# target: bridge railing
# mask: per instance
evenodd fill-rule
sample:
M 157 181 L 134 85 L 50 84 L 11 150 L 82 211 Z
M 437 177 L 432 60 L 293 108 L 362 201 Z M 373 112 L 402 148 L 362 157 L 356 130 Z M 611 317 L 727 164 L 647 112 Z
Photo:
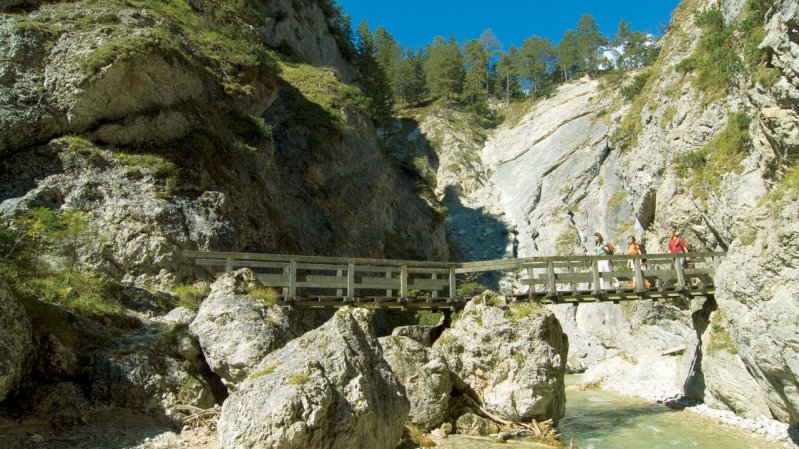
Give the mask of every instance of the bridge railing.
M 222 252 L 182 251 L 181 257 L 194 259 L 197 265 L 229 271 L 244 267 L 252 269 L 261 283 L 267 286 L 279 288 L 285 298 L 335 298 L 350 300 L 357 298 L 370 297 L 375 301 L 388 301 L 398 298 L 424 298 L 429 302 L 441 301 L 456 302 L 456 278 L 454 270 L 460 265 L 455 263 L 392 260 L 386 259 L 350 258 Z
M 309 298 L 351 301 L 357 298 L 371 298 L 373 302 L 390 301 L 437 303 L 460 303 L 463 299 L 457 297 L 458 276 L 468 273 L 500 271 L 517 271 L 521 285 L 527 286 L 527 291 L 517 295 L 553 301 L 566 298 L 579 300 L 583 298 L 606 299 L 632 299 L 648 297 L 673 297 L 685 295 L 701 295 L 713 293 L 716 266 L 725 253 L 717 252 L 599 256 L 555 256 L 459 263 L 412 261 L 401 260 L 197 251 L 182 251 L 181 257 L 194 259 L 198 265 L 229 271 L 243 267 L 251 268 L 264 285 L 281 289 L 283 297 L 290 301 L 300 298 Z M 600 271 L 601 260 L 611 261 L 610 271 Z
M 715 269 L 725 253 L 717 252 L 696 253 L 589 256 L 558 256 L 464 263 L 455 273 L 515 270 L 519 272 L 520 284 L 528 286 L 526 296 L 556 300 L 563 297 L 579 298 L 583 297 L 606 298 L 610 295 L 615 299 L 633 299 L 637 297 L 666 297 L 684 294 L 705 294 L 711 292 L 714 286 Z M 611 266 L 610 271 L 601 271 L 600 263 L 603 259 L 609 261 Z

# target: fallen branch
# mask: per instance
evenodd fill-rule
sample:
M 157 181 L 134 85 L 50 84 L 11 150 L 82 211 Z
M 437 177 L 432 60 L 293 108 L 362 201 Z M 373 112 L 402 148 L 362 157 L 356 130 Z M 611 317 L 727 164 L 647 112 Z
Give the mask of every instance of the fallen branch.
M 549 419 L 540 423 L 534 420 L 529 423 L 506 420 L 488 411 L 479 403 L 468 395 L 463 395 L 478 412 L 497 423 L 502 424 L 507 432 L 503 432 L 508 438 L 519 436 L 523 433 L 533 433 L 538 440 L 558 440 L 558 435 L 557 431 L 553 426 L 553 420 Z M 512 435 L 508 436 L 509 432 Z
M 175 407 L 175 410 L 185 415 L 182 420 L 183 420 L 184 424 L 189 426 L 195 430 L 202 427 L 205 428 L 214 429 L 221 410 L 218 404 L 208 409 L 204 409 L 186 404 L 180 404 Z

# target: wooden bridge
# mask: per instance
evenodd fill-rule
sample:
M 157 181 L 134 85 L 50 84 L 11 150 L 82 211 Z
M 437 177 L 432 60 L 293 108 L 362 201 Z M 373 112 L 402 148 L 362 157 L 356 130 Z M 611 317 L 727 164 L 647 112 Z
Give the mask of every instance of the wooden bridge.
M 462 308 L 471 296 L 458 295 L 458 287 L 469 273 L 508 271 L 525 289 L 511 294 L 518 300 L 536 301 L 544 304 L 685 298 L 715 295 L 714 278 L 719 261 L 726 253 L 713 252 L 699 253 L 592 256 L 555 256 L 459 263 L 247 253 L 182 251 L 180 256 L 212 270 L 229 272 L 244 267 L 252 269 L 261 283 L 279 290 L 279 303 L 299 308 L 336 308 L 346 305 L 359 304 L 371 307 L 410 310 L 449 310 Z M 613 271 L 600 271 L 599 260 L 610 260 Z

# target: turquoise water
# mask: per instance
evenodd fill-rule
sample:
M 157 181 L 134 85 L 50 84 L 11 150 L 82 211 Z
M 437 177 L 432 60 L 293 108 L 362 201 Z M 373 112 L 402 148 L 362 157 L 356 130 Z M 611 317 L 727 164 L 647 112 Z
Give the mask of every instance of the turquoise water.
M 595 390 L 580 391 L 574 386 L 577 376 L 568 376 L 566 415 L 561 420 L 558 427 L 564 444 L 573 441 L 578 449 L 666 449 L 685 448 L 708 449 L 781 449 L 780 445 L 756 437 L 750 432 L 723 425 L 702 416 L 633 398 L 624 397 L 615 393 Z M 436 441 L 441 449 L 523 449 L 535 449 L 548 447 L 529 442 L 512 440 L 504 444 L 496 443 L 489 438 L 471 437 L 453 435 L 444 440 Z
M 690 412 L 670 409 L 666 406 L 624 397 L 610 392 L 591 390 L 582 392 L 570 386 L 567 391 L 567 403 L 566 414 L 558 426 L 564 442 L 573 441 L 579 449 L 662 449 L 685 448 L 710 449 L 775 449 L 781 447 L 775 443 L 768 443 L 746 431 L 719 424 L 714 421 Z

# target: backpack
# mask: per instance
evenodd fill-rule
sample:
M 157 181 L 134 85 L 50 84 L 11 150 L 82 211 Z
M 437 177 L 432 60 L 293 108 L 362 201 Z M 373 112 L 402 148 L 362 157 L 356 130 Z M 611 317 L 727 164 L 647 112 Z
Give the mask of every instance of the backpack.
M 613 255 L 615 251 L 615 247 L 613 243 L 607 243 L 605 247 L 606 253 L 609 255 Z

